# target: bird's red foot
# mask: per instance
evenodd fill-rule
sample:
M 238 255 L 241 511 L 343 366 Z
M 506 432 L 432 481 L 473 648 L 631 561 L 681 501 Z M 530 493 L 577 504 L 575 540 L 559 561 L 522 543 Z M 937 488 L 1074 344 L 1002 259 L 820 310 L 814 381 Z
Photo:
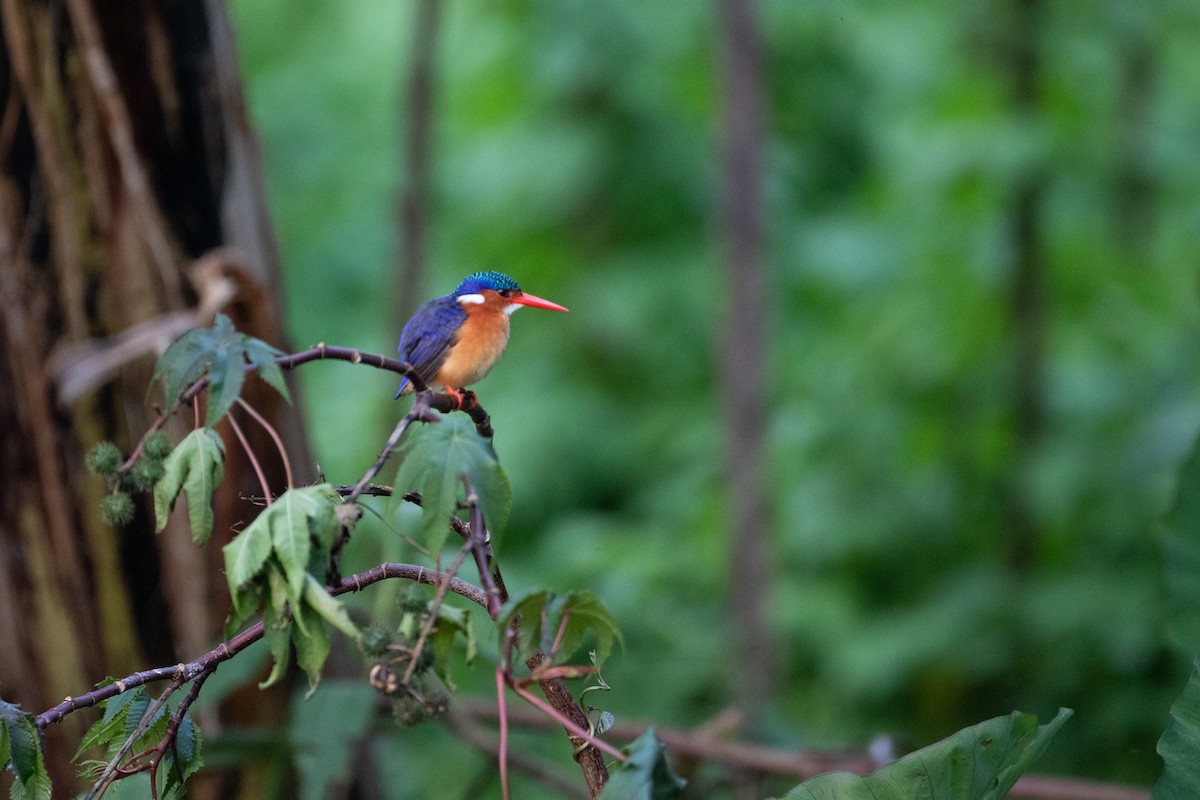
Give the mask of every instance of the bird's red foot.
M 460 386 L 457 390 L 447 385 L 444 387 L 447 394 L 453 398 L 455 402 L 455 406 L 454 410 L 462 410 L 471 407 L 477 403 L 477 399 L 475 393 Z

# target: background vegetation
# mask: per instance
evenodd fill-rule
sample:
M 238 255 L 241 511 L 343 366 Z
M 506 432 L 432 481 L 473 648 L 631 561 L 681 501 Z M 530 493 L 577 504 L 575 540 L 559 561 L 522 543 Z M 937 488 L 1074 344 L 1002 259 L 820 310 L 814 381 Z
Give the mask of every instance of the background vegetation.
M 760 4 L 766 100 L 767 364 L 768 599 L 776 675 L 756 737 L 785 744 L 860 744 L 882 730 L 920 744 L 1017 707 L 1049 719 L 1060 705 L 1077 711 L 1038 768 L 1149 784 L 1160 768 L 1153 749 L 1198 643 L 1166 638 L 1169 609 L 1156 523 L 1172 501 L 1174 474 L 1200 426 L 1195 243 L 1199 230 L 1200 12 L 1192 2 L 1098 2 L 1087 7 L 994 1 L 772 2 Z M 496 447 L 513 483 L 514 508 L 501 555 L 510 587 L 592 588 L 625 630 L 625 648 L 607 665 L 605 705 L 620 717 L 693 727 L 728 704 L 739 654 L 731 651 L 726 598 L 729 541 L 718 364 L 725 294 L 720 275 L 720 25 L 711 3 L 508 0 L 442 4 L 436 32 L 428 271 L 415 297 L 445 294 L 464 273 L 493 267 L 572 309 L 571 315 L 519 314 L 506 360 L 477 390 L 497 423 Z M 252 112 L 264 138 L 269 190 L 284 254 L 288 328 L 298 346 L 323 341 L 390 353 L 402 323 L 397 231 L 412 22 L 409 3 L 234 0 L 233 10 Z M 300 376 L 317 459 L 331 481 L 358 475 L 401 410 L 385 374 L 314 367 Z M 438 734 L 389 738 L 382 763 L 439 775 Z M 348 556 L 365 565 L 403 552 L 402 539 L 380 524 L 377 535 L 358 534 Z

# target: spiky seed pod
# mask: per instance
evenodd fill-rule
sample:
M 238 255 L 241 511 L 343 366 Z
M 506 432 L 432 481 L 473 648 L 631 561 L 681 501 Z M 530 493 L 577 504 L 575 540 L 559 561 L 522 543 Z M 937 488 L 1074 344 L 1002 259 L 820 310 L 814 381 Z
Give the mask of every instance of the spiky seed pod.
M 149 491 L 162 477 L 165 471 L 162 460 L 147 458 L 140 458 L 133 466 L 129 474 L 130 481 L 135 488 L 140 491 Z
M 133 520 L 135 509 L 132 498 L 123 491 L 106 496 L 101 505 L 101 513 L 104 520 L 108 525 L 116 527 L 127 525 Z
M 109 442 L 101 442 L 96 444 L 86 456 L 85 463 L 88 470 L 94 474 L 105 476 L 115 476 L 122 461 L 121 451 L 113 444 Z
M 361 648 L 366 656 L 379 658 L 388 653 L 392 640 L 391 633 L 384 627 L 374 623 L 364 631 Z
M 150 435 L 146 440 L 143 446 L 143 451 L 146 456 L 151 459 L 160 461 L 164 459 L 171 453 L 173 446 L 169 438 L 164 432 L 160 430 Z

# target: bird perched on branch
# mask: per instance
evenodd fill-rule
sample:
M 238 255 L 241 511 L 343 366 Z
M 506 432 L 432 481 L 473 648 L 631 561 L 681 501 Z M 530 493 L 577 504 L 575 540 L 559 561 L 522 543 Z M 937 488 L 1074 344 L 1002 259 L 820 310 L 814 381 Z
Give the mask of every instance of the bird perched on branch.
M 471 274 L 462 280 L 452 294 L 425 302 L 403 328 L 398 349 L 401 359 L 409 363 L 426 384 L 435 387 L 440 384 L 462 404 L 465 387 L 481 380 L 495 364 L 505 349 L 510 333 L 509 317 L 518 307 L 527 306 L 565 312 L 567 308 L 524 292 L 513 279 L 499 272 L 488 271 Z M 412 383 L 404 376 L 395 398 L 413 392 Z

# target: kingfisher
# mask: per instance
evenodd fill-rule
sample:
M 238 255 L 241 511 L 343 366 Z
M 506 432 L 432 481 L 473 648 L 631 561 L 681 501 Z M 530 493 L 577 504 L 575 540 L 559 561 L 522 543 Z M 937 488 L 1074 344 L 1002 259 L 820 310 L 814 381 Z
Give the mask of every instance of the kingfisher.
M 409 363 L 428 386 L 440 385 L 462 405 L 465 387 L 481 380 L 498 361 L 509 340 L 511 314 L 522 306 L 527 306 L 565 312 L 567 308 L 523 291 L 513 278 L 496 271 L 475 272 L 465 277 L 451 294 L 424 303 L 404 326 L 398 348 L 401 359 Z M 406 376 L 401 381 L 395 398 L 412 392 L 414 387 Z

